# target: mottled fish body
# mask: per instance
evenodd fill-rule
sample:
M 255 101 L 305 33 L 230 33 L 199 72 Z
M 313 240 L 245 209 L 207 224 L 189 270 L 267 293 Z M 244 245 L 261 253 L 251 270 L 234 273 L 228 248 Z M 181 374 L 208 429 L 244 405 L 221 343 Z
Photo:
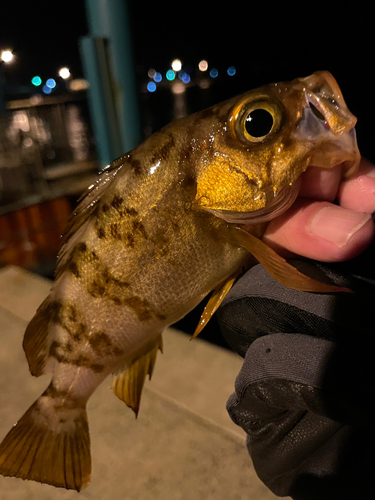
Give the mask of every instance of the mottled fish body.
M 91 470 L 90 443 L 86 411 L 87 400 L 99 384 L 111 373 L 115 374 L 112 390 L 138 413 L 141 392 L 146 374 L 151 375 L 157 352 L 162 346 L 161 334 L 164 328 L 181 318 L 214 289 L 214 296 L 202 321 L 203 326 L 229 289 L 250 251 L 278 279 L 296 288 L 327 291 L 327 285 L 320 287 L 312 280 L 306 282 L 260 241 L 267 222 L 287 209 L 298 195 L 298 177 L 311 165 L 328 168 L 343 162 L 348 176 L 356 170 L 360 159 L 353 128 L 357 120 L 348 110 L 336 82 L 328 72 L 320 72 L 294 82 L 269 85 L 170 124 L 133 151 L 120 158 L 104 171 L 78 207 L 65 234 L 53 288 L 26 329 L 24 347 L 32 375 L 52 373 L 52 383 L 5 438 L 0 447 L 0 473 L 78 490 L 89 482 Z

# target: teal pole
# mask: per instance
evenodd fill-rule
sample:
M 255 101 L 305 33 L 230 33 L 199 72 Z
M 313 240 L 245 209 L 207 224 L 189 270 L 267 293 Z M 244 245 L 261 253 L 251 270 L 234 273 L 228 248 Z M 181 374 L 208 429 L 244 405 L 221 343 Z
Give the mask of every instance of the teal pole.
M 84 72 L 90 84 L 88 91 L 88 97 L 94 132 L 99 160 L 99 168 L 101 169 L 110 164 L 116 158 L 122 155 L 123 152 L 115 108 L 112 96 L 111 84 L 105 48 L 105 40 L 102 38 L 95 38 L 88 36 L 80 39 L 80 49 Z
M 126 0 L 86 0 L 86 7 L 91 36 L 107 38 L 108 42 L 107 48 L 112 84 L 112 94 L 117 116 L 119 131 L 122 147 L 122 154 L 136 147 L 141 139 L 139 112 L 133 61 L 129 28 L 129 20 L 126 5 Z

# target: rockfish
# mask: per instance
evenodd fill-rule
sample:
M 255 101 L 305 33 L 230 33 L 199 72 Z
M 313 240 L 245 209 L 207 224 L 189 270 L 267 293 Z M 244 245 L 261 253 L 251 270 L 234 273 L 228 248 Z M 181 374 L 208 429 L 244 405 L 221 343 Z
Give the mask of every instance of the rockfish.
M 162 349 L 162 333 L 165 327 L 177 321 L 196 306 L 209 292 L 214 291 L 196 333 L 203 327 L 215 310 L 251 254 L 278 280 L 296 289 L 330 292 L 339 288 L 317 282 L 301 274 L 260 241 L 267 223 L 290 207 L 299 192 L 299 176 L 311 165 L 326 168 L 343 163 L 346 177 L 356 172 L 360 159 L 354 128 L 356 120 L 347 107 L 335 79 L 327 72 L 318 72 L 308 77 L 262 87 L 170 124 L 104 170 L 78 206 L 65 233 L 52 289 L 27 327 L 23 345 L 32 375 L 53 374 L 50 385 L 6 436 L 0 446 L 0 473 L 80 491 L 89 481 L 91 472 L 90 440 L 86 409 L 88 398 L 103 380 L 113 373 L 113 392 L 137 413 L 145 377 L 152 373 L 158 349 Z

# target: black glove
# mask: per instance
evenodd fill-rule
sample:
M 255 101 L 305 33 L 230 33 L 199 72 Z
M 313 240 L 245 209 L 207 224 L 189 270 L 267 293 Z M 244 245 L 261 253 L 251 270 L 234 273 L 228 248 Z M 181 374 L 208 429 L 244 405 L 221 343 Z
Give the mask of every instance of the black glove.
M 236 392 L 228 399 L 227 408 L 232 420 L 246 431 L 248 449 L 258 476 L 277 496 L 290 496 L 295 500 L 370 499 L 375 498 L 375 431 L 373 425 L 375 413 L 374 393 L 375 347 L 375 331 L 372 313 L 375 306 L 374 244 L 360 256 L 347 263 L 328 265 L 303 262 L 303 272 L 321 280 L 327 277 L 336 284 L 351 288 L 356 293 L 316 294 L 291 290 L 274 281 L 260 265 L 253 267 L 236 283 L 219 310 L 219 322 L 225 339 L 245 360 L 235 385 Z

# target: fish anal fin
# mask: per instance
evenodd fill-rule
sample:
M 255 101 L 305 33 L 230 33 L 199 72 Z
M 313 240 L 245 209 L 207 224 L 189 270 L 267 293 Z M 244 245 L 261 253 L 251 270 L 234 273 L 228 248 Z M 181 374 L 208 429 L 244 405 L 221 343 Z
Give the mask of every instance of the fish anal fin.
M 145 347 L 141 352 L 125 370 L 114 377 L 112 384 L 112 389 L 115 395 L 134 411 L 137 418 L 139 410 L 142 391 L 147 374 L 151 380 L 151 378 L 155 364 L 158 350 L 162 351 L 163 345 L 162 340 L 162 336 L 160 335 Z
M 49 330 L 49 323 L 54 312 L 50 308 L 56 308 L 56 303 L 51 304 L 47 299 L 38 309 L 36 313 L 28 325 L 24 334 L 23 347 L 29 366 L 31 374 L 35 376 L 39 376 L 45 373 L 45 369 L 49 356 L 49 350 L 53 339 L 51 338 Z
M 52 485 L 58 487 L 80 491 L 89 483 L 91 474 L 90 439 L 86 412 L 85 408 L 63 409 L 53 412 L 53 400 L 47 396 L 48 389 L 30 408 L 6 436 L 0 446 L 0 474 Z
M 213 292 L 209 300 L 204 309 L 194 333 L 190 339 L 191 340 L 199 335 L 199 334 L 207 324 L 214 314 L 224 299 L 227 294 L 230 290 L 241 271 L 241 267 L 238 272 L 228 278 L 225 282 L 220 284 Z
M 275 280 L 288 287 L 296 290 L 321 293 L 352 292 L 350 289 L 321 282 L 303 274 L 290 264 L 262 241 L 238 227 L 234 226 L 228 227 L 228 233 L 224 236 L 227 241 L 235 245 L 241 246 L 247 249 L 263 266 L 266 270 Z

